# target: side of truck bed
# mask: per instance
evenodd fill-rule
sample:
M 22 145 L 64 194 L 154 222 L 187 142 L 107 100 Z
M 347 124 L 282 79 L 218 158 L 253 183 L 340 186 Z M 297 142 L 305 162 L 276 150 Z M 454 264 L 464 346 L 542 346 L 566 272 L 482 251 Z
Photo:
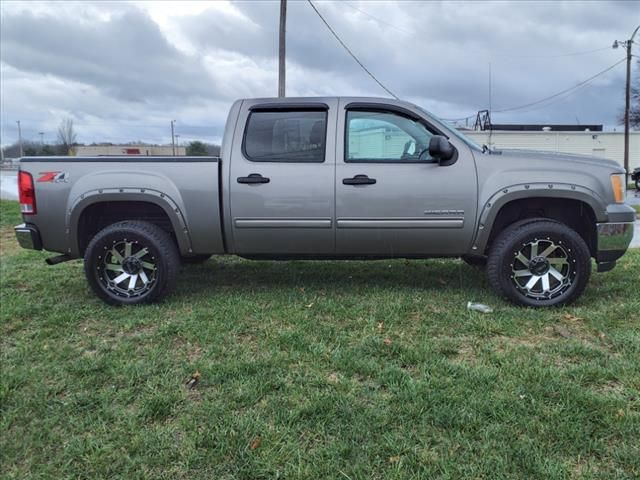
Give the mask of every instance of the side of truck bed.
M 220 159 L 216 157 L 110 157 L 30 157 L 22 159 L 21 171 L 31 175 L 35 189 L 36 213 L 26 217 L 27 223 L 36 225 L 42 248 L 46 250 L 63 253 L 73 258 L 81 257 L 90 239 L 104 227 L 118 221 L 133 218 L 166 226 L 165 230 L 174 234 L 181 256 L 225 253 L 221 220 Z

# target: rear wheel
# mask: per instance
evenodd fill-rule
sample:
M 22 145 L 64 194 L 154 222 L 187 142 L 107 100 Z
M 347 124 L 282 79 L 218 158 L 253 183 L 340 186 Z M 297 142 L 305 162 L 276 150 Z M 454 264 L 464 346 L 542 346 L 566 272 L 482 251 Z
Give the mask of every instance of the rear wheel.
M 85 253 L 85 273 L 89 284 L 95 293 L 105 302 L 114 305 L 128 305 L 154 302 L 168 294 L 174 285 L 179 267 L 179 255 L 175 243 L 168 233 L 152 223 L 140 221 L 124 221 L 109 226 L 99 232 L 90 242 Z
M 487 273 L 490 284 L 498 293 L 514 303 L 529 306 L 547 306 L 567 304 L 577 299 L 583 292 L 590 276 L 591 264 L 589 249 L 580 235 L 566 225 L 550 220 L 541 220 L 510 227 L 499 235 L 493 245 L 488 258 Z

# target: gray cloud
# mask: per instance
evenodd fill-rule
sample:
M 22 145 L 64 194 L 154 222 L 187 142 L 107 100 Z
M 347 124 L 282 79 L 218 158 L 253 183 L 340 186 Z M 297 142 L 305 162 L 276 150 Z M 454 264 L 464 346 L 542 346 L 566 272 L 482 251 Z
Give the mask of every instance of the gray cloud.
M 143 12 L 133 7 L 111 16 L 108 21 L 79 22 L 75 17 L 42 15 L 26 12 L 19 15 L 9 14 L 3 18 L 1 57 L 3 61 L 17 69 L 34 73 L 48 74 L 92 85 L 124 101 L 144 102 L 155 96 L 168 97 L 207 96 L 210 90 L 205 85 L 206 71 L 198 60 L 183 54 L 169 44 L 157 25 Z
M 168 121 L 175 118 L 183 139 L 198 138 L 213 140 L 221 136 L 228 107 L 237 97 L 268 96 L 276 94 L 278 2 L 238 2 L 222 7 L 218 3 L 195 13 L 186 9 L 159 22 L 154 14 L 168 5 L 109 3 L 58 4 L 3 4 L 0 53 L 2 81 L 2 143 L 15 139 L 15 119 L 22 119 L 27 136 L 37 136 L 38 130 L 53 133 L 62 115 L 76 119 L 81 141 L 168 140 Z M 633 30 L 638 8 L 636 2 L 576 2 L 560 2 L 349 2 L 316 2 L 316 6 L 342 38 L 376 76 L 401 97 L 420 104 L 446 118 L 462 117 L 489 106 L 489 61 L 492 69 L 492 105 L 497 109 L 528 103 L 567 88 L 616 62 L 624 52 L 608 48 L 614 39 L 624 39 Z M 292 95 L 386 95 L 341 48 L 306 2 L 289 2 L 288 38 L 288 92 Z M 614 124 L 621 105 L 624 70 L 621 65 L 591 85 L 544 108 L 495 115 L 495 122 L 573 122 Z M 553 57 L 553 55 L 603 48 L 587 55 Z

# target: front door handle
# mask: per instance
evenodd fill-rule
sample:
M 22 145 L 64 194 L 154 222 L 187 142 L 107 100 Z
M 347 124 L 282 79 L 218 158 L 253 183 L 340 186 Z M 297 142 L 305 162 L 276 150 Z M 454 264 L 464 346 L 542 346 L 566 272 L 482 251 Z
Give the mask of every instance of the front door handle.
M 376 179 L 367 177 L 369 176 L 361 174 L 355 176 L 352 178 L 346 178 L 341 181 L 345 185 L 363 185 L 376 184 Z
M 246 177 L 238 177 L 236 182 L 243 184 L 264 184 L 270 182 L 270 178 L 264 177 L 260 174 L 256 173 L 253 173 Z

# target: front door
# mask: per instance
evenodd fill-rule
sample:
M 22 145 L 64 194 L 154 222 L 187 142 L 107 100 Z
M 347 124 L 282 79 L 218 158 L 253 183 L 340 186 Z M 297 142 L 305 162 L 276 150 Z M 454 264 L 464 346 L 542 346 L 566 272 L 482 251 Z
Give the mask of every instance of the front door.
M 329 105 L 323 103 L 303 105 L 284 104 L 272 106 L 247 107 L 241 112 L 238 124 L 245 126 L 235 133 L 234 145 L 243 145 L 234 148 L 230 174 L 231 214 L 235 253 L 251 255 L 282 256 L 290 255 L 307 256 L 334 254 L 335 250 L 334 219 L 335 200 L 334 181 L 335 168 L 334 153 L 326 147 L 334 144 L 335 136 L 334 129 L 327 129 L 328 125 L 335 124 L 336 104 L 330 114 Z
M 476 211 L 477 181 L 474 160 L 470 149 L 459 139 L 449 139 L 457 149 L 457 160 L 451 166 L 440 166 L 437 161 L 429 156 L 428 148 L 431 137 L 440 131 L 411 111 L 373 104 L 349 104 L 345 102 L 341 107 L 338 131 L 343 132 L 344 138 L 338 141 L 336 160 L 336 250 L 338 254 L 369 256 L 405 256 L 454 255 L 466 252 L 472 239 Z

